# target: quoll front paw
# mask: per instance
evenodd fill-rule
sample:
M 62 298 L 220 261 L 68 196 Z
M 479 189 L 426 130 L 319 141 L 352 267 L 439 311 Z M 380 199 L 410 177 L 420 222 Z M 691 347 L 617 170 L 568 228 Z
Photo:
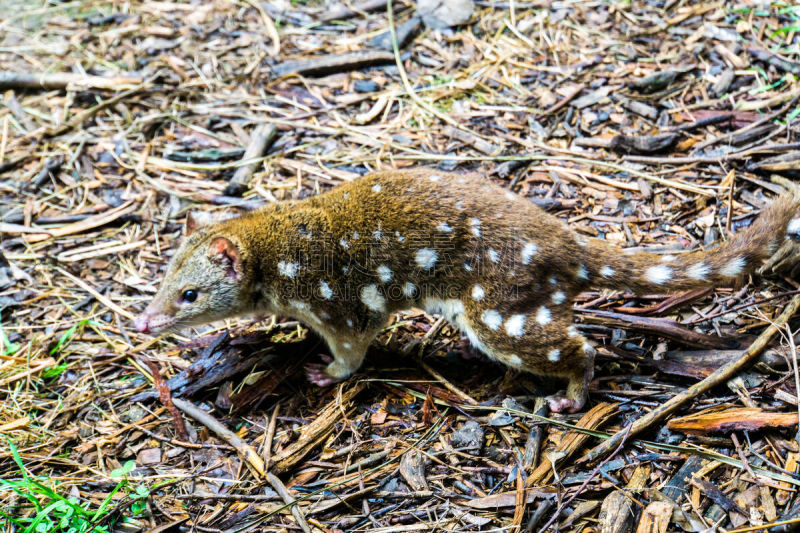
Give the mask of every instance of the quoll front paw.
M 586 401 L 578 401 L 568 398 L 561 394 L 555 394 L 545 398 L 552 413 L 574 413 L 580 411 L 584 405 Z
M 320 358 L 327 364 L 307 363 L 304 368 L 307 378 L 310 382 L 318 386 L 323 387 L 330 386 L 343 380 L 331 376 L 326 372 L 328 365 L 334 360 L 329 356 L 320 354 Z

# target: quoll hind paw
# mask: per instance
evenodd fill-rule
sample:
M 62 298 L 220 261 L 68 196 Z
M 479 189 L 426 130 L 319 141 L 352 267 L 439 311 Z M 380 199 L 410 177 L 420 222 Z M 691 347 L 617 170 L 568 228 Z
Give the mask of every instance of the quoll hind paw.
M 579 411 L 583 408 L 585 401 L 578 401 L 568 398 L 561 394 L 556 394 L 547 397 L 546 400 L 551 412 L 558 413 L 574 413 Z
M 326 373 L 327 365 L 321 364 L 307 363 L 304 368 L 308 381 L 320 387 L 327 387 L 343 380 L 332 377 Z

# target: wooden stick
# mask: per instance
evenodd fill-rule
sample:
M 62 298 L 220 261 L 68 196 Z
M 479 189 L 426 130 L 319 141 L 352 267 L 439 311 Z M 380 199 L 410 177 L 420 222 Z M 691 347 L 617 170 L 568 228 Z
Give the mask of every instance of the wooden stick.
M 0 71 L 0 90 L 13 89 L 62 89 L 72 85 L 84 88 L 104 89 L 117 91 L 130 88 L 143 82 L 143 78 L 136 76 L 121 76 L 107 77 L 70 73 L 45 73 L 35 74 Z
M 291 504 L 291 511 L 300 527 L 304 533 L 310 533 L 311 530 L 306 521 L 297 504 L 297 501 L 293 498 L 279 478 L 271 472 L 267 472 L 267 478 L 270 484 L 273 488 L 280 496 L 284 503 Z
M 241 196 L 247 188 L 251 176 L 262 162 L 260 158 L 268 149 L 275 139 L 277 134 L 277 127 L 273 124 L 262 124 L 256 128 L 251 137 L 251 140 L 242 159 L 245 161 L 250 160 L 254 160 L 239 167 L 238 167 L 228 185 L 224 191 L 224 195 L 235 196 Z
M 653 424 L 662 420 L 676 411 L 685 404 L 710 389 L 731 379 L 737 372 L 756 359 L 772 338 L 797 311 L 800 306 L 800 295 L 795 295 L 778 318 L 768 327 L 759 336 L 739 358 L 720 368 L 706 378 L 692 386 L 686 391 L 674 397 L 637 420 L 594 448 L 577 462 L 586 463 L 596 461 L 617 447 L 626 437 L 636 435 L 650 428 Z

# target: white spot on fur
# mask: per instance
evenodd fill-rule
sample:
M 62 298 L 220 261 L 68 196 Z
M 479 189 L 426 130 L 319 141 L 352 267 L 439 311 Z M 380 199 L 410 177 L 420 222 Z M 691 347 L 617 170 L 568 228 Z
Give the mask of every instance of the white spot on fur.
M 786 232 L 789 234 L 795 235 L 799 233 L 800 233 L 800 218 L 796 218 L 796 219 L 791 220 L 787 226 Z
M 742 273 L 746 265 L 746 260 L 742 257 L 737 257 L 728 262 L 720 271 L 720 274 L 724 276 L 735 277 Z
M 476 218 L 471 218 L 469 222 L 471 229 L 471 233 L 476 237 L 481 237 L 481 223 L 480 219 Z
M 663 262 L 674 262 L 676 259 L 677 258 L 673 255 L 668 255 L 670 254 L 661 256 L 660 261 Z
M 551 322 L 552 318 L 551 317 L 551 312 L 545 307 L 543 306 L 538 309 L 535 319 L 537 323 L 543 326 Z
M 279 274 L 286 277 L 291 278 L 295 278 L 297 274 L 298 270 L 298 264 L 290 262 L 280 261 L 277 266 Z
M 469 264 L 465 262 L 463 266 L 466 271 L 471 272 L 473 271 L 473 267 Z
M 507 191 L 505 194 L 506 198 L 510 200 L 514 200 L 516 199 L 516 195 L 512 192 L 511 191 Z
M 349 350 L 352 349 L 352 345 L 350 343 L 346 342 L 345 341 L 342 345 L 345 349 Z
M 574 325 L 570 325 L 567 330 L 568 334 L 569 337 L 573 338 L 579 335 L 579 333 L 577 329 Z
M 460 200 L 455 203 L 455 205 L 456 209 L 460 210 L 464 210 L 464 205 L 463 201 Z
M 405 241 L 406 237 L 402 235 L 399 231 L 396 231 L 395 234 L 396 240 L 401 243 Z
M 340 246 L 341 246 L 345 249 L 349 249 L 350 247 L 346 240 L 343 237 L 339 242 Z
M 362 288 L 360 292 L 360 299 L 368 309 L 379 312 L 385 312 L 386 308 L 385 304 L 386 302 L 384 297 L 379 292 L 377 285 L 371 284 Z
M 581 264 L 578 269 L 576 273 L 576 278 L 584 280 L 588 280 L 589 276 L 589 274 L 586 268 L 583 264 Z
M 325 320 L 330 320 L 331 317 L 330 314 L 325 311 L 322 311 L 320 314 L 321 318 Z
M 326 299 L 331 300 L 333 296 L 333 291 L 329 284 L 326 281 L 322 280 L 320 282 L 320 291 L 322 296 Z
M 350 270 L 349 266 L 343 266 L 342 269 L 343 273 L 348 274 Z
M 427 248 L 423 248 L 417 251 L 415 259 L 418 266 L 427 270 L 432 269 L 438 259 L 438 252 L 435 250 Z
M 383 235 L 381 230 L 379 229 L 373 231 L 373 238 L 376 240 L 382 240 Z
M 511 317 L 506 321 L 505 326 L 506 333 L 510 336 L 515 337 L 521 337 L 524 333 L 524 326 L 526 318 L 524 314 L 516 314 Z
M 346 322 L 347 326 L 351 328 L 355 325 L 351 319 L 347 319 Z
M 649 282 L 660 285 L 672 279 L 672 270 L 670 267 L 662 265 L 656 265 L 648 268 L 645 272 L 645 277 Z
M 409 298 L 413 298 L 415 294 L 416 290 L 416 286 L 412 283 L 410 282 L 406 282 L 403 286 L 403 293 L 405 297 Z
M 302 311 L 306 311 L 310 310 L 310 305 L 306 302 L 301 301 L 297 300 L 289 300 L 288 304 L 292 307 L 298 310 Z
M 465 310 L 463 302 L 457 299 L 450 299 L 444 300 L 432 298 L 426 298 L 422 303 L 423 308 L 429 313 L 441 315 L 450 322 L 456 323 Z
M 557 285 L 557 279 L 554 277 L 550 277 L 549 280 L 548 280 L 551 285 Z
M 601 268 L 599 272 L 602 277 L 606 278 L 610 278 L 616 274 L 616 272 L 614 269 L 607 265 L 606 265 Z
M 452 233 L 453 231 L 452 227 L 447 224 L 445 221 L 437 225 L 437 230 L 441 232 L 448 233 Z
M 561 352 L 559 349 L 553 349 L 549 351 L 547 356 L 549 361 L 553 362 L 557 362 L 560 358 Z
M 538 251 L 538 246 L 533 243 L 526 243 L 522 249 L 521 256 L 523 265 L 529 265 L 532 258 Z
M 497 330 L 500 326 L 502 322 L 502 317 L 498 311 L 494 310 L 487 310 L 482 313 L 481 317 L 481 321 L 488 327 L 492 330 Z
M 392 280 L 393 276 L 393 272 L 388 266 L 384 265 L 380 265 L 376 270 L 378 274 L 379 278 L 381 282 L 386 283 Z
M 553 302 L 557 305 L 559 305 L 563 303 L 566 299 L 566 295 L 563 291 L 558 291 L 553 294 L 551 298 Z
M 702 280 L 705 280 L 710 273 L 711 269 L 708 265 L 702 262 L 691 265 L 687 270 L 687 274 L 690 278 Z
M 497 251 L 491 248 L 490 248 L 487 253 L 488 257 L 492 262 L 497 263 L 499 259 L 499 255 Z
M 357 240 L 361 237 L 360 236 L 359 232 L 354 232 L 352 238 L 353 240 Z
M 516 354 L 512 354 L 509 358 L 507 363 L 513 366 L 520 366 L 522 365 L 522 361 L 520 357 Z
M 437 174 L 433 174 L 429 176 L 430 181 L 434 182 L 438 182 L 441 180 L 441 176 Z
M 479 301 L 485 296 L 485 292 L 483 288 L 479 285 L 474 285 L 473 289 L 472 290 L 472 298 L 477 301 Z
M 376 193 L 380 193 L 382 189 L 382 185 L 380 184 L 375 184 L 374 186 L 373 184 L 372 190 Z

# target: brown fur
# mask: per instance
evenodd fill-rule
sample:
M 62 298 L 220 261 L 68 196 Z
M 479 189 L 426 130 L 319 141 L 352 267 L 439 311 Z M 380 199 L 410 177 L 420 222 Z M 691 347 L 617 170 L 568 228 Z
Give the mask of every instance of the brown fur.
M 669 260 L 651 253 L 627 254 L 602 242 L 583 242 L 560 219 L 545 213 L 526 200 L 476 177 L 421 170 L 375 173 L 310 199 L 270 206 L 244 216 L 200 227 L 191 219 L 186 228 L 195 228 L 174 256 L 158 294 L 136 323 L 142 331 L 199 323 L 250 313 L 292 314 L 324 336 L 335 359 L 326 369 L 313 368 L 312 377 L 321 384 L 346 377 L 359 367 L 368 346 L 394 312 L 414 306 L 439 313 L 461 328 L 475 346 L 492 358 L 520 370 L 569 379 L 566 396 L 551 398 L 552 409 L 572 411 L 582 408 L 592 371 L 592 349 L 572 325 L 572 301 L 577 294 L 590 287 L 628 288 L 641 292 L 663 292 L 726 284 L 753 270 L 786 236 L 786 227 L 798 212 L 798 200 L 788 194 L 769 205 L 755 223 L 713 250 L 691 252 Z M 197 300 L 190 304 L 180 300 L 187 289 L 197 290 Z

